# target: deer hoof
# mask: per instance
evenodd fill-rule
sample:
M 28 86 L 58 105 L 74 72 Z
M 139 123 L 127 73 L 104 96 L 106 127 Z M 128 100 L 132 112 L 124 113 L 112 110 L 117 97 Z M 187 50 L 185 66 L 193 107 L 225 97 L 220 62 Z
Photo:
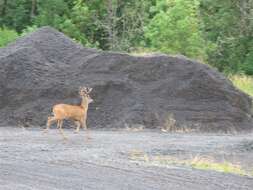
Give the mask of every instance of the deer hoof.
M 48 129 L 46 129 L 42 132 L 44 133 L 48 133 Z

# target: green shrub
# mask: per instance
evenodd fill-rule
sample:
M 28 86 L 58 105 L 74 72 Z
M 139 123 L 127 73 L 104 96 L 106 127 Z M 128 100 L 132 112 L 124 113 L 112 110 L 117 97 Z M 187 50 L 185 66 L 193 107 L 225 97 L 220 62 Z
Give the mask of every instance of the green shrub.
M 16 31 L 5 28 L 0 28 L 0 47 L 6 46 L 9 43 L 17 39 L 18 37 L 18 33 Z
M 21 36 L 27 35 L 29 33 L 33 32 L 39 28 L 35 25 L 32 26 L 28 26 L 24 29 L 22 31 Z
M 200 23 L 200 19 L 198 13 L 199 3 L 198 1 L 182 0 L 176 0 L 174 1 L 169 1 L 165 3 L 163 1 L 161 2 L 165 4 L 159 4 L 153 9 L 157 9 L 157 14 L 153 17 L 148 25 L 145 29 L 145 36 L 150 46 L 154 49 L 165 53 L 174 54 L 178 54 L 178 53 L 194 58 L 203 59 L 205 56 L 205 51 L 206 43 L 200 31 L 201 26 Z

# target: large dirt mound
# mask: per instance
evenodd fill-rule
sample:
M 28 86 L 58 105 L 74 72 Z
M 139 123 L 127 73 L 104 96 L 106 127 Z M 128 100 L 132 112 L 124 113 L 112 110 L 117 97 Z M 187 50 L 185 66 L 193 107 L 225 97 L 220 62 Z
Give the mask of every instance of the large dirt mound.
M 162 55 L 139 57 L 116 53 L 100 51 L 84 48 L 59 32 L 49 27 L 43 27 L 35 32 L 19 39 L 5 48 L 0 48 L 0 125 L 14 125 L 20 122 L 44 126 L 53 105 L 60 102 L 77 104 L 79 100 L 77 91 L 79 86 L 86 85 L 94 88 L 92 95 L 95 101 L 90 107 L 88 115 L 88 127 L 119 127 L 143 125 L 147 127 L 161 127 L 165 126 L 177 129 L 184 128 L 205 131 L 220 131 L 247 130 L 252 129 L 251 99 L 247 96 L 233 87 L 231 83 L 220 74 L 206 65 L 181 57 L 174 57 Z M 171 126 L 172 118 L 176 120 L 175 125 Z

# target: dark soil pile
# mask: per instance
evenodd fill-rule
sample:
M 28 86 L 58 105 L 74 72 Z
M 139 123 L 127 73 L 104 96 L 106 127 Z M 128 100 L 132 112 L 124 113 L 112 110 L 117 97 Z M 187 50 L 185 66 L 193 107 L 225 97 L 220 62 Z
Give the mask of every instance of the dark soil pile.
M 53 105 L 59 103 L 65 103 L 78 104 L 79 100 L 78 93 L 79 86 L 89 86 L 94 88 L 91 95 L 95 101 L 90 107 L 88 115 L 88 127 L 131 127 L 143 125 L 150 128 L 165 127 L 172 129 L 192 129 L 202 131 L 223 131 L 223 132 L 248 130 L 252 129 L 251 98 L 234 88 L 231 83 L 215 70 L 205 65 L 183 57 L 176 57 L 161 55 L 138 57 L 120 53 L 106 52 L 84 48 L 59 32 L 49 27 L 43 27 L 35 32 L 19 39 L 5 48 L 0 48 L 0 122 L 1 126 L 8 125 L 24 124 L 45 126 L 46 121 Z

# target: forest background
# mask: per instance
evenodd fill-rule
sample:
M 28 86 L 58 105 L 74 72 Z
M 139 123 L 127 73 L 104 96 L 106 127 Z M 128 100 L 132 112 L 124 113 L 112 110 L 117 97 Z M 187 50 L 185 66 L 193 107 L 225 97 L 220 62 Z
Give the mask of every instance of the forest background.
M 139 54 L 155 52 L 159 52 L 169 54 L 181 54 L 200 61 L 215 67 L 226 75 L 240 88 L 253 96 L 253 0 L 0 0 L 0 47 L 3 47 L 17 38 L 35 30 L 40 27 L 48 25 L 57 29 L 87 47 L 93 47 L 104 50 L 124 52 Z

